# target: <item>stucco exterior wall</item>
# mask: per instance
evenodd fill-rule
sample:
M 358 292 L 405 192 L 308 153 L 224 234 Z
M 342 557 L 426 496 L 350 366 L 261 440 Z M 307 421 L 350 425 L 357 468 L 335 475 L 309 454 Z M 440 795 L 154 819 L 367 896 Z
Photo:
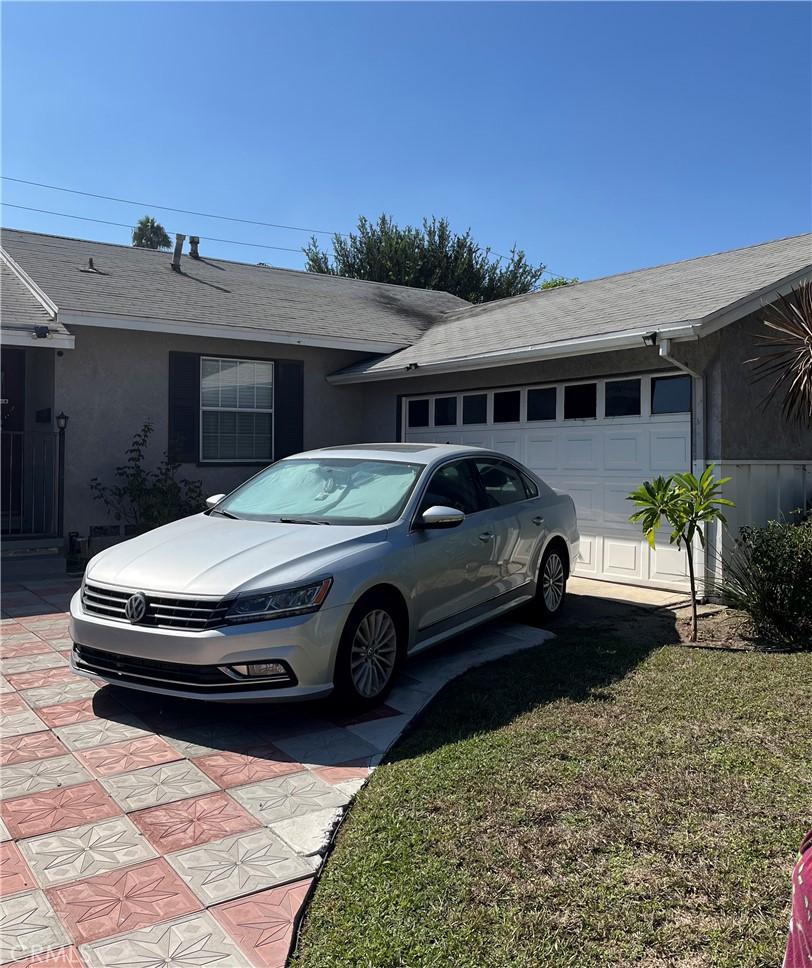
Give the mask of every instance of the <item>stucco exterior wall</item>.
M 768 335 L 771 331 L 760 320 L 764 313 L 757 313 L 729 325 L 721 331 L 720 359 L 723 397 L 721 411 L 721 452 L 718 456 L 727 461 L 750 460 L 767 461 L 812 460 L 812 430 L 788 424 L 780 413 L 781 398 L 774 399 L 765 407 L 764 402 L 771 380 L 754 383 L 752 367 L 745 362 L 769 350 L 758 334 Z
M 304 361 L 304 445 L 306 449 L 360 439 L 362 418 L 360 391 L 354 387 L 331 387 L 325 380 L 326 374 L 357 361 L 363 354 L 345 351 L 241 341 L 107 329 L 99 327 L 72 327 L 76 347 L 54 358 L 54 412 L 65 411 L 70 419 L 66 435 L 65 530 L 87 535 L 91 525 L 112 524 L 103 505 L 93 500 L 88 482 L 96 475 L 105 483 L 112 483 L 115 468 L 124 462 L 126 448 L 146 420 L 155 426 L 149 458 L 157 464 L 168 444 L 168 370 L 170 350 L 254 358 L 286 358 Z M 206 494 L 228 491 L 258 470 L 256 466 L 202 467 L 195 464 L 183 464 L 178 476 L 201 480 Z
M 646 372 L 661 369 L 673 369 L 672 365 L 662 360 L 655 348 L 642 346 L 638 349 L 579 356 L 542 362 L 463 371 L 446 374 L 406 377 L 401 379 L 378 383 L 361 384 L 363 391 L 363 418 L 362 431 L 366 441 L 388 441 L 396 439 L 399 431 L 397 423 L 397 396 L 437 392 L 456 392 L 472 389 L 511 386 L 528 383 L 539 383 Z

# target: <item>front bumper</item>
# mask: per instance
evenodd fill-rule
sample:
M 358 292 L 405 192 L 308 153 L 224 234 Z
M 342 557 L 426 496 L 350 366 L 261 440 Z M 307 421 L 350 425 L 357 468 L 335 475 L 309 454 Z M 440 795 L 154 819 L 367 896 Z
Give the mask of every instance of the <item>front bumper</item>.
M 294 701 L 322 697 L 332 690 L 335 659 L 342 631 L 352 606 L 338 606 L 291 618 L 229 626 L 197 632 L 134 625 L 83 612 L 80 592 L 75 593 L 70 605 L 70 633 L 75 645 L 70 664 L 76 673 L 126 687 L 159 694 L 214 701 Z M 279 661 L 291 672 L 285 681 L 267 681 L 233 678 L 221 669 L 237 663 Z

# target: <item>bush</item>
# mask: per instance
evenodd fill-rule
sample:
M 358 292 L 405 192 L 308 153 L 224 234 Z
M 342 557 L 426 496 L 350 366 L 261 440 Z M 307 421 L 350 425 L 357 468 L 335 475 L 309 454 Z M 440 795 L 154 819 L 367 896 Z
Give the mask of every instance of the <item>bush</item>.
M 729 603 L 748 612 L 758 635 L 779 645 L 812 650 L 812 517 L 799 523 L 771 522 L 764 528 L 747 527 L 742 529 L 736 550 L 726 565 L 726 579 L 722 591 Z
M 90 485 L 94 498 L 102 502 L 116 521 L 130 525 L 138 534 L 178 519 L 202 511 L 205 506 L 202 482 L 176 478 L 180 464 L 170 461 L 166 454 L 154 470 L 144 469 L 145 453 L 154 427 L 148 421 L 135 436 L 126 452 L 127 462 L 115 469 L 116 484 L 104 485 L 97 478 L 92 478 Z

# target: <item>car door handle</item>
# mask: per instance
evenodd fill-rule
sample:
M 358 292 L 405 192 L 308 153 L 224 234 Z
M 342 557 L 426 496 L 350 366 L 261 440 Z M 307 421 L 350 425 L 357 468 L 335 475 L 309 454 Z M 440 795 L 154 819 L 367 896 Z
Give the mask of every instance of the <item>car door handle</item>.
M 479 540 L 486 542 L 491 540 L 495 537 L 493 532 L 484 532 L 479 534 Z
M 544 518 L 541 514 L 532 519 L 532 523 L 538 526 L 544 525 Z

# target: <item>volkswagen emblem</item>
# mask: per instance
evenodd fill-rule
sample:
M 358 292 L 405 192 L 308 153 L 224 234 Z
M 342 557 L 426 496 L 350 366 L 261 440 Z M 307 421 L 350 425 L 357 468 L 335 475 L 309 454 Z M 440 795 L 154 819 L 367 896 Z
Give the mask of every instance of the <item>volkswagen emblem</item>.
M 131 623 L 135 624 L 143 620 L 147 609 L 147 601 L 146 597 L 141 591 L 132 595 L 127 601 L 125 607 L 125 612 L 126 616 Z

